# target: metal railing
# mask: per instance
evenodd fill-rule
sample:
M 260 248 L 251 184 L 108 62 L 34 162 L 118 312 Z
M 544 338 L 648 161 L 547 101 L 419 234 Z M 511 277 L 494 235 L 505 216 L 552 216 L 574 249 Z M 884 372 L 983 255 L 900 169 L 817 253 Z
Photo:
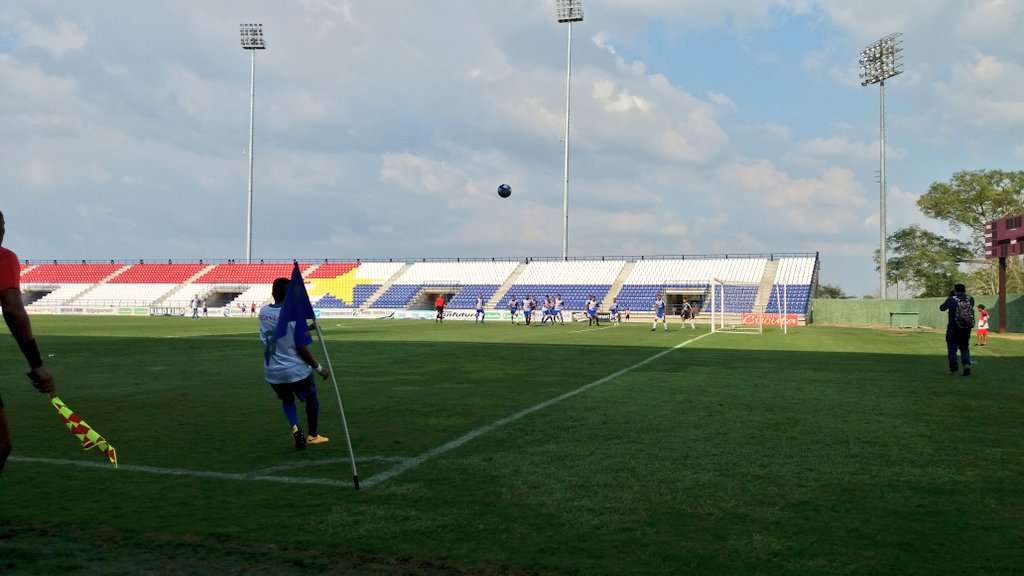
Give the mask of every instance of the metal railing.
M 818 253 L 794 252 L 754 252 L 750 253 L 725 253 L 634 255 L 602 255 L 562 257 L 558 256 L 509 256 L 487 257 L 390 257 L 332 258 L 267 258 L 252 262 L 252 264 L 289 264 L 296 260 L 302 264 L 396 263 L 410 264 L 424 262 L 517 262 L 522 263 L 556 261 L 633 261 L 658 260 L 748 259 L 763 258 L 771 260 L 794 257 L 809 257 L 818 258 Z M 147 259 L 30 259 L 23 259 L 22 263 L 29 265 L 54 264 L 62 265 L 101 264 L 118 264 L 122 265 L 145 264 L 202 264 L 206 265 L 227 264 L 245 264 L 237 259 L 182 258 L 178 259 L 157 258 Z

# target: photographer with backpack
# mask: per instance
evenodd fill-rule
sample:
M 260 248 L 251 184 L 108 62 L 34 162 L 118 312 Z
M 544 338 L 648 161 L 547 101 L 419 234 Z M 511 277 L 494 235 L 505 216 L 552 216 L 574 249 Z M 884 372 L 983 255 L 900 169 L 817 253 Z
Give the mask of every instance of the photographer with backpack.
M 963 367 L 963 375 L 968 377 L 971 373 L 971 363 L 969 343 L 975 320 L 974 310 L 975 304 L 974 298 L 966 294 L 966 287 L 962 284 L 956 284 L 946 301 L 941 304 L 939 310 L 948 312 L 948 321 L 946 335 L 947 348 L 950 372 L 955 373 L 959 370 L 957 355 L 958 349 L 960 354 L 960 362 Z

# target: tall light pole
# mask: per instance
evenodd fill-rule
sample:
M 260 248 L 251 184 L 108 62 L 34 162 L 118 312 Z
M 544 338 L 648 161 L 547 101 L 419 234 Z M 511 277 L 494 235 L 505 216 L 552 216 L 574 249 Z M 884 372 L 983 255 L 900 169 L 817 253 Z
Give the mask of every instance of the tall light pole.
M 879 173 L 880 199 L 880 298 L 884 300 L 887 296 L 887 242 L 886 219 L 886 151 L 885 102 L 885 80 L 902 73 L 902 33 L 895 33 L 884 37 L 866 47 L 861 53 L 859 61 L 861 86 L 876 84 L 880 85 L 880 168 Z
M 569 187 L 569 168 L 571 103 L 571 74 L 572 52 L 572 26 L 574 22 L 583 22 L 582 0 L 556 0 L 556 14 L 558 23 L 568 23 L 566 94 L 565 133 L 564 134 L 564 167 L 563 210 L 563 247 L 562 254 L 565 259 L 568 255 L 568 231 L 569 207 L 568 203 Z
M 241 47 L 251 53 L 250 98 L 249 134 L 248 157 L 249 162 L 248 171 L 247 212 L 246 239 L 246 263 L 251 263 L 252 257 L 253 196 L 253 153 L 254 131 L 254 91 L 255 69 L 255 55 L 257 50 L 264 50 L 266 46 L 263 34 L 262 24 L 240 24 Z

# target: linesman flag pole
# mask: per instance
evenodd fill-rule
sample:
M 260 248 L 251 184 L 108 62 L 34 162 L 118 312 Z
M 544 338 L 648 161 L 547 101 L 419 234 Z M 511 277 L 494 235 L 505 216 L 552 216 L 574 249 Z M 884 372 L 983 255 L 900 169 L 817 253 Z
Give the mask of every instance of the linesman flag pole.
M 313 321 L 336 394 L 341 420 L 351 464 L 354 488 L 359 490 L 359 480 L 355 457 L 339 387 L 322 332 L 309 299 L 297 261 L 295 261 L 290 281 L 274 335 L 275 340 L 287 335 L 287 329 L 290 322 L 295 321 L 294 337 L 296 346 L 307 346 L 313 342 L 308 333 L 307 319 Z

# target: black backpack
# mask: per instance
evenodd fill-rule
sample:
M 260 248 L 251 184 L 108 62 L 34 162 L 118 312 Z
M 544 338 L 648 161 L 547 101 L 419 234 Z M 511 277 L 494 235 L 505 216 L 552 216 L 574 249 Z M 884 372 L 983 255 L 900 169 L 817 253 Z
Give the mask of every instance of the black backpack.
M 959 296 L 954 297 L 957 302 L 955 312 L 955 320 L 957 327 L 964 329 L 973 329 L 975 322 L 974 307 L 969 297 L 965 295 Z

